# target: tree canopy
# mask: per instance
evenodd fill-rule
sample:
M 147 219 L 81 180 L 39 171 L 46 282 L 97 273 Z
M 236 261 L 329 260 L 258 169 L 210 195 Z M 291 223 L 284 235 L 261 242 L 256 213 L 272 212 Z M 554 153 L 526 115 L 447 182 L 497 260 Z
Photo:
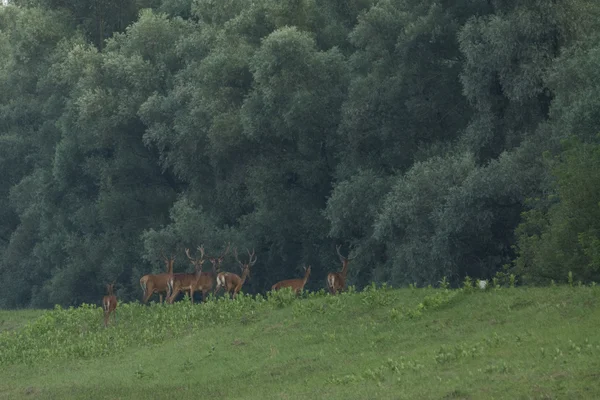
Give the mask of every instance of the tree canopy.
M 174 271 L 191 270 L 183 251 L 204 244 L 209 255 L 219 255 L 229 242 L 242 250 L 255 248 L 258 260 L 244 291 L 265 292 L 278 280 L 302 276 L 302 265 L 313 265 L 306 289 L 324 288 L 327 273 L 341 269 L 335 246 L 357 255 L 350 265 L 348 282 L 361 287 L 373 281 L 397 285 L 434 284 L 446 276 L 455 285 L 467 275 L 485 279 L 508 267 L 530 284 L 566 280 L 570 270 L 579 281 L 600 280 L 600 106 L 598 97 L 600 66 L 600 6 L 593 0 L 529 1 L 409 0 L 295 1 L 128 0 L 92 1 L 15 0 L 0 8 L 0 277 L 0 307 L 71 305 L 99 302 L 107 282 L 117 281 L 116 293 L 125 300 L 140 298 L 139 277 L 162 270 L 161 253 L 178 255 Z M 223 269 L 234 270 L 237 263 L 227 258 Z

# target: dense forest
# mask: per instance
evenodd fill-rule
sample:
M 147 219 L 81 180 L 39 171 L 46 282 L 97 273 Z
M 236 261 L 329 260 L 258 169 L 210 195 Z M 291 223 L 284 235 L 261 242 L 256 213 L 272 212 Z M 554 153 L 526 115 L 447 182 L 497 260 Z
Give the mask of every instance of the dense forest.
M 230 241 L 242 251 L 255 248 L 258 260 L 243 290 L 264 293 L 277 280 L 303 276 L 303 265 L 313 266 L 307 289 L 324 288 L 326 273 L 341 269 L 335 246 L 356 257 L 349 266 L 348 282 L 360 288 L 372 281 L 398 286 L 435 284 L 445 276 L 455 285 L 467 275 L 483 279 L 514 272 L 520 284 L 544 284 L 568 280 L 600 281 L 600 24 L 600 6 L 596 0 L 288 0 L 11 0 L 0 12 L 0 308 L 98 303 L 108 282 L 117 280 L 117 294 L 124 300 L 141 299 L 140 276 L 164 270 L 161 253 L 176 255 L 175 271 L 191 270 L 183 249 L 204 245 L 209 256 L 219 255 Z M 238 268 L 230 253 L 224 264 L 225 271 Z

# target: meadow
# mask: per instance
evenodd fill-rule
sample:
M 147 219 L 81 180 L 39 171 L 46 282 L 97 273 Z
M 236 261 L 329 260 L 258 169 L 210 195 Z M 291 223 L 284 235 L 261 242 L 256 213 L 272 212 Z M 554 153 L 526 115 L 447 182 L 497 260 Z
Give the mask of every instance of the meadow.
M 574 285 L 539 288 L 489 287 L 484 291 L 468 286 L 461 289 L 368 287 L 359 293 L 351 289 L 337 297 L 317 291 L 297 299 L 288 290 L 261 296 L 241 295 L 234 301 L 221 297 L 193 306 L 185 300 L 172 305 L 119 304 L 116 324 L 103 328 L 101 309 L 95 305 L 53 310 L 1 311 L 0 320 L 0 399 L 162 399 L 166 398 L 261 399 L 600 399 L 600 288 Z

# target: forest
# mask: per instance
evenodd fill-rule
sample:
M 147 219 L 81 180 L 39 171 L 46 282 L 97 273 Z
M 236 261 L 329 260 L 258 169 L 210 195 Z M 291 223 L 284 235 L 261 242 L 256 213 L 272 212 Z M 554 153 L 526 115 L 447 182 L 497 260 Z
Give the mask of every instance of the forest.
M 184 251 L 203 245 L 208 256 L 217 257 L 230 243 L 243 254 L 254 249 L 258 260 L 243 291 L 263 294 L 278 280 L 302 277 L 304 265 L 313 267 L 306 289 L 323 289 L 327 273 L 341 269 L 335 246 L 354 258 L 348 268 L 348 283 L 360 289 L 370 284 L 436 286 L 444 277 L 455 287 L 467 276 L 483 279 L 514 273 L 518 284 L 541 285 L 572 280 L 587 283 L 600 281 L 600 29 L 600 4 L 595 0 L 229 0 L 12 0 L 0 8 L 0 278 L 0 308 L 67 306 L 99 302 L 108 283 L 116 280 L 116 294 L 123 300 L 141 299 L 140 276 L 164 270 L 162 254 L 175 255 L 174 272 L 191 270 Z M 223 270 L 235 270 L 237 265 L 231 254 L 224 260 Z

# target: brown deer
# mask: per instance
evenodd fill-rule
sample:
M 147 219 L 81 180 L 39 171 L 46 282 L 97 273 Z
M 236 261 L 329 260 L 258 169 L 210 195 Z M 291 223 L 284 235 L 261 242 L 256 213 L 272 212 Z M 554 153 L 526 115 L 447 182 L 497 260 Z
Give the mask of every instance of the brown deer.
M 305 285 L 311 272 L 311 266 L 303 267 L 305 271 L 304 278 L 283 280 L 283 281 L 278 282 L 272 286 L 271 290 L 273 291 L 288 287 L 295 291 L 296 295 L 300 294 L 302 292 Z
M 258 261 L 253 248 L 252 254 L 248 249 L 249 260 L 248 263 L 243 263 L 238 259 L 237 248 L 234 248 L 234 255 L 239 264 L 242 271 L 242 275 L 241 277 L 234 273 L 227 272 L 217 274 L 217 286 L 214 293 L 217 294 L 222 286 L 230 296 L 234 299 L 244 283 L 250 272 L 250 268 Z
M 211 291 L 215 285 L 216 280 L 219 273 L 220 273 L 221 265 L 225 257 L 228 253 L 230 247 L 230 243 L 228 243 L 226 248 L 219 257 L 210 257 L 208 258 L 211 263 L 212 267 L 211 271 L 203 272 L 202 273 L 196 290 L 202 290 L 202 301 L 205 302 L 207 293 Z
M 143 303 L 146 303 L 153 294 L 158 292 L 160 303 L 163 303 L 163 292 L 166 295 L 165 300 L 169 297 L 170 294 L 168 286 L 168 281 L 173 272 L 173 265 L 176 257 L 172 255 L 170 259 L 163 255 L 162 256 L 167 267 L 167 273 L 144 275 L 140 280 L 140 284 L 143 291 Z
M 168 284 L 170 295 L 168 301 L 171 305 L 180 291 L 188 291 L 191 299 L 191 303 L 194 304 L 194 293 L 198 288 L 201 282 L 202 270 L 202 266 L 205 261 L 205 251 L 203 245 L 202 245 L 197 248 L 201 253 L 200 258 L 194 258 L 190 256 L 189 249 L 185 250 L 186 255 L 194 267 L 195 271 L 194 273 L 180 273 L 172 274 L 169 279 Z
M 113 292 L 114 286 L 114 282 L 107 285 L 107 295 L 103 297 L 102 301 L 102 305 L 104 313 L 104 326 L 106 327 L 108 326 L 109 318 L 111 313 L 113 314 L 113 318 L 116 324 L 116 315 L 117 299 Z
M 357 256 L 351 258 L 347 258 L 341 255 L 340 251 L 341 245 L 336 246 L 336 250 L 342 264 L 342 271 L 338 272 L 329 273 L 327 277 L 327 283 L 331 294 L 335 294 L 339 292 L 344 290 L 346 285 L 346 278 L 348 267 L 349 262 Z

